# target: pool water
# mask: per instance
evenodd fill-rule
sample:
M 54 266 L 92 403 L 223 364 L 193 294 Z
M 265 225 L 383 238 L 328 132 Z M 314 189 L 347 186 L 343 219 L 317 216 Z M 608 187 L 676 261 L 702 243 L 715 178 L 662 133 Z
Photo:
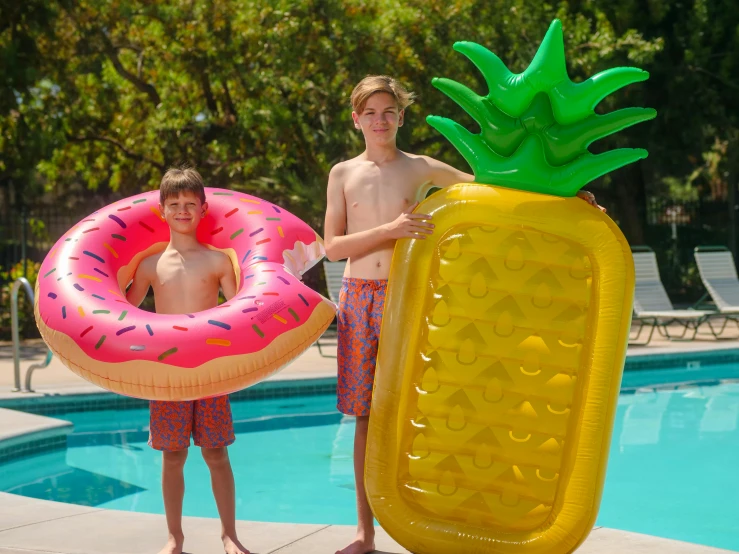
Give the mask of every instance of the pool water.
M 335 395 L 325 395 L 273 400 L 232 402 L 236 441 L 228 448 L 237 490 L 237 519 L 248 520 L 303 523 L 326 522 L 352 523 L 351 511 L 355 505 L 353 469 L 353 421 L 344 421 L 335 408 Z M 138 410 L 79 412 L 54 416 L 73 422 L 75 431 L 68 439 L 68 449 L 22 459 L 5 465 L 0 480 L 0 490 L 37 498 L 137 512 L 163 513 L 161 490 L 161 454 L 148 446 L 148 409 Z M 182 513 L 191 516 L 219 517 L 212 494 L 208 469 L 197 447 L 191 447 L 185 467 L 186 494 Z
M 633 390 L 648 383 L 671 382 L 686 378 L 683 370 L 626 372 L 623 393 L 619 398 L 605 487 L 597 525 L 730 549 L 739 550 L 739 383 L 728 382 L 707 386 L 692 386 L 670 390 Z M 237 487 L 237 518 L 246 520 L 305 523 L 356 524 L 352 454 L 354 422 L 335 411 L 335 396 L 326 395 L 236 402 L 232 404 L 237 440 L 229 449 Z M 161 455 L 147 446 L 148 410 L 75 412 L 55 416 L 75 423 L 66 449 L 5 463 L 0 480 L 0 490 L 37 498 L 130 511 L 163 513 L 160 484 Z M 190 516 L 218 517 L 206 466 L 197 448 L 192 447 L 185 469 L 186 491 L 183 512 Z M 736 367 L 713 367 L 711 374 L 736 373 Z
M 739 550 L 739 431 L 736 424 L 739 419 L 739 383 L 623 395 L 619 399 L 602 502 L 597 522 L 598 525 L 735 550 Z

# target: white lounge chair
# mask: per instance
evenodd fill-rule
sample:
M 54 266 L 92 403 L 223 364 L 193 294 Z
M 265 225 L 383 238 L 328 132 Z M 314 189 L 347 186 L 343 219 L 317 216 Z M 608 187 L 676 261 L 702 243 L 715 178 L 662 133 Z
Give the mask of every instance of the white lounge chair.
M 329 299 L 338 304 L 341 287 L 344 273 L 347 262 L 344 260 L 336 262 L 332 262 L 325 260 L 323 262 L 324 275 L 328 291 Z M 316 343 L 320 355 L 326 357 L 335 357 L 337 356 L 324 353 L 323 348 L 326 345 L 324 337 L 320 337 Z
M 717 312 L 689 309 L 678 310 L 674 308 L 662 284 L 655 254 L 649 247 L 633 247 L 632 251 L 635 265 L 635 278 L 634 313 L 633 322 L 639 326 L 636 337 L 630 337 L 630 343 L 635 344 L 647 344 L 651 341 L 655 328 L 664 336 L 671 340 L 685 339 L 687 334 L 692 330 L 692 335 L 688 340 L 694 339 L 700 326 L 707 321 L 712 333 L 716 336 L 708 320 Z M 683 330 L 679 335 L 671 334 L 669 328 L 671 323 L 677 323 L 683 326 Z M 644 328 L 649 328 L 649 333 L 644 343 L 637 343 Z
M 723 332 L 728 322 L 732 321 L 739 325 L 739 280 L 733 255 L 725 246 L 700 246 L 695 248 L 694 252 L 697 265 L 701 279 L 707 291 L 698 303 L 702 303 L 709 297 L 714 301 L 717 311 L 724 317 L 724 323 L 719 333 Z
M 739 314 L 739 280 L 732 252 L 724 247 L 695 247 L 695 258 L 702 281 L 707 291 L 701 301 L 710 296 L 715 303 L 718 311 L 725 314 Z

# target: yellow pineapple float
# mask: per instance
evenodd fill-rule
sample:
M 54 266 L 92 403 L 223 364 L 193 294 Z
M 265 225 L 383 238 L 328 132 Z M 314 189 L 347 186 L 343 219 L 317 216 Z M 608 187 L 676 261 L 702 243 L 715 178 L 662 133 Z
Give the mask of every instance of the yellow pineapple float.
M 454 46 L 477 66 L 486 78 L 490 94 L 482 97 L 456 82 L 435 78 L 434 85 L 452 98 L 480 124 L 481 134 L 473 134 L 450 120 L 433 116 L 428 121 L 461 151 L 473 168 L 477 182 L 456 185 L 428 197 L 416 211 L 432 214 L 435 232 L 425 241 L 400 240 L 394 254 L 382 328 L 370 422 L 365 477 L 369 499 L 376 518 L 392 537 L 414 554 L 569 553 L 576 549 L 594 525 L 600 501 L 629 330 L 634 283 L 633 264 L 629 246 L 611 218 L 574 196 L 584 184 L 614 169 L 646 157 L 646 150 L 622 149 L 593 156 L 587 149 L 591 142 L 656 115 L 653 109 L 631 108 L 597 116 L 593 109 L 605 96 L 629 84 L 647 79 L 648 73 L 635 68 L 613 68 L 576 85 L 567 78 L 561 23 L 554 21 L 529 68 L 521 74 L 512 74 L 498 57 L 479 45 L 462 41 Z

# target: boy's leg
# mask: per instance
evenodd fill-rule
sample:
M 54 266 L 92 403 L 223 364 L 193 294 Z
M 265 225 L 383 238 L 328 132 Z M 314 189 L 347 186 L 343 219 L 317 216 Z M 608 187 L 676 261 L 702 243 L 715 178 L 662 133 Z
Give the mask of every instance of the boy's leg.
M 150 406 L 150 446 L 163 452 L 162 467 L 162 489 L 168 532 L 168 542 L 159 554 L 181 554 L 185 537 L 182 528 L 182 509 L 184 494 L 184 479 L 183 470 L 189 448 L 193 414 L 193 402 L 167 402 L 151 401 Z
M 231 411 L 228 395 L 195 401 L 194 431 L 194 443 L 202 448 L 202 455 L 210 470 L 212 488 L 222 525 L 222 539 L 226 554 L 249 554 L 248 550 L 238 541 L 235 525 L 235 482 L 226 447 L 235 441 Z
M 339 412 L 356 417 L 354 452 L 355 485 L 356 491 L 358 524 L 357 533 L 354 542 L 336 554 L 364 554 L 374 551 L 374 518 L 367 498 L 364 482 L 366 443 L 380 324 L 376 324 L 378 308 L 381 319 L 382 305 L 377 305 L 378 289 L 385 288 L 376 281 L 366 281 L 354 279 L 346 279 L 342 288 L 339 305 L 338 328 L 339 337 L 338 362 L 339 375 L 337 391 Z
M 182 528 L 182 508 L 185 488 L 183 470 L 188 452 L 187 448 L 179 451 L 163 452 L 162 488 L 165 512 L 168 530 L 168 538 L 167 545 L 161 550 L 159 554 L 178 554 L 182 552 L 184 540 L 184 534 Z
M 364 481 L 365 459 L 369 416 L 357 416 L 354 443 L 354 464 L 358 522 L 357 533 L 354 542 L 339 552 L 343 554 L 363 554 L 374 551 L 374 518 L 367 497 Z

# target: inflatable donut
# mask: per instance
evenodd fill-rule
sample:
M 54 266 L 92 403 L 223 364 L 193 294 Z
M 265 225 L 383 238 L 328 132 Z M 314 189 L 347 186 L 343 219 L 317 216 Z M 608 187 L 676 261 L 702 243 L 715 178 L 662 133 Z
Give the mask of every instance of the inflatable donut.
M 234 392 L 267 378 L 307 349 L 326 329 L 335 315 L 335 305 L 302 283 L 299 277 L 324 257 L 322 241 L 308 225 L 276 205 L 239 192 L 205 188 L 209 210 L 197 229 L 199 242 L 228 254 L 233 264 L 239 291 L 230 301 L 203 312 L 178 315 L 154 314 L 130 305 L 124 294 L 141 260 L 166 248 L 170 232 L 158 209 L 159 191 L 152 191 L 118 201 L 85 218 L 59 239 L 43 262 L 36 285 L 35 316 L 42 338 L 66 366 L 86 380 L 116 393 L 153 400 L 188 400 Z

